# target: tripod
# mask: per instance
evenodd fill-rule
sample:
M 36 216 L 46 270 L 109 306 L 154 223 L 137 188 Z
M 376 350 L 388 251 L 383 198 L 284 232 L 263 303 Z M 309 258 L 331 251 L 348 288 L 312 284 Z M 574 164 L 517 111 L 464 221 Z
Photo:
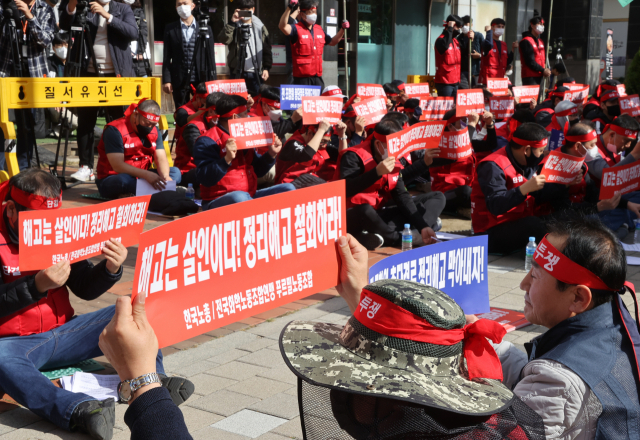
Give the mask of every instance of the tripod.
M 146 45 L 142 33 L 140 29 L 140 18 L 136 16 L 136 21 L 138 29 L 137 45 L 136 54 L 135 66 L 136 74 L 139 78 L 143 76 L 141 70 L 139 61 L 140 61 L 139 57 L 142 56 L 142 60 L 144 64 L 144 71 L 148 77 L 152 77 L 152 71 L 150 65 L 149 60 L 146 55 Z
M 196 62 L 201 51 L 204 53 L 204 65 L 200 67 L 198 78 L 200 82 L 204 82 L 216 80 L 217 76 L 215 60 L 211 58 L 209 47 L 215 43 L 209 38 L 208 31 L 208 25 L 209 19 L 208 15 L 199 10 L 197 18 L 198 24 L 198 34 L 196 38 L 194 51 L 191 62 L 187 70 L 187 73 L 183 81 L 182 88 L 185 97 L 189 92 L 192 75 L 196 68 Z
M 259 67 L 257 64 L 257 54 L 254 54 L 249 42 L 252 34 L 251 29 L 252 25 L 244 24 L 236 29 L 236 34 L 233 41 L 239 41 L 240 48 L 239 48 L 237 64 L 234 69 L 233 76 L 234 79 L 242 79 L 245 72 L 245 61 L 247 57 L 247 48 L 250 54 L 255 76 L 258 83 L 258 88 L 261 83 L 261 79 Z M 253 31 L 254 45 L 257 51 L 256 35 Z

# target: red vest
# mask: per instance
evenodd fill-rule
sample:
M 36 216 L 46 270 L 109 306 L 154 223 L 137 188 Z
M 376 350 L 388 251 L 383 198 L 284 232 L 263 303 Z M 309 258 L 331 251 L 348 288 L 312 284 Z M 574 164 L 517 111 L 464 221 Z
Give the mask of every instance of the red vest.
M 249 193 L 253 197 L 257 190 L 257 177 L 253 168 L 252 164 L 255 153 L 253 149 L 246 149 L 244 150 L 238 150 L 236 155 L 227 171 L 226 175 L 215 185 L 210 187 L 200 184 L 201 196 L 203 201 L 211 201 L 233 191 L 241 191 Z M 202 135 L 210 138 L 219 146 L 221 158 L 226 154 L 226 142 L 230 137 L 227 133 L 217 127 L 213 127 L 207 131 Z
M 438 50 L 435 50 L 436 72 L 435 83 L 446 84 L 456 84 L 460 82 L 461 64 L 461 55 L 459 43 L 457 39 L 453 38 L 451 43 L 444 54 L 440 54 Z M 441 35 L 437 38 L 444 38 L 444 35 Z
M 534 197 L 528 194 L 525 201 L 503 214 L 496 216 L 490 213 L 486 205 L 484 194 L 477 179 L 477 173 L 475 175 L 472 185 L 471 203 L 472 211 L 472 225 L 474 233 L 481 233 L 486 231 L 494 226 L 507 222 L 516 220 L 534 215 Z M 521 186 L 527 181 L 524 176 L 519 173 L 511 163 L 507 155 L 506 149 L 503 147 L 480 162 L 480 164 L 487 162 L 494 162 L 502 169 L 505 176 L 507 190 Z
M 534 56 L 536 63 L 545 68 L 546 62 L 546 57 L 544 45 L 543 41 L 539 38 L 537 44 L 531 36 L 528 36 L 522 39 L 529 42 L 532 47 L 534 52 Z M 543 72 L 537 72 L 529 68 L 524 61 L 521 65 L 521 78 L 537 77 L 541 77 L 543 74 Z M 522 52 L 519 48 L 520 54 L 520 59 L 523 60 Z
M 127 164 L 143 170 L 149 169 L 153 161 L 157 138 L 157 132 L 155 127 L 147 137 L 151 143 L 153 148 L 148 148 L 144 147 L 142 141 L 134 131 L 129 121 L 129 117 L 125 117 L 110 122 L 107 126 L 115 127 L 120 133 L 122 137 L 124 148 L 124 159 Z M 114 175 L 118 174 L 112 168 L 106 154 L 102 137 L 98 146 L 99 158 L 97 166 L 97 179 L 103 179 L 110 175 Z
M 298 22 L 296 25 L 298 38 L 296 42 L 291 45 L 292 53 L 293 77 L 307 77 L 316 76 L 321 77 L 323 73 L 323 50 L 325 43 L 325 34 L 321 26 L 315 24 L 313 27 L 313 35 L 304 24 Z
M 501 42 L 499 48 L 495 40 L 493 40 L 493 48 L 485 55 L 481 59 L 481 68 L 479 78 L 479 83 L 483 84 L 487 84 L 487 78 L 504 78 L 506 71 L 508 57 L 508 53 L 506 43 Z M 500 49 L 501 53 L 498 53 L 498 49 Z
M 69 295 L 66 285 L 56 289 L 49 290 L 47 296 L 36 302 L 8 316 L 0 318 L 0 337 L 21 336 L 43 333 L 63 325 L 73 317 L 74 311 L 69 301 Z M 7 284 L 26 276 L 38 274 L 38 270 L 23 272 L 19 271 L 19 250 L 17 245 L 10 240 L 3 216 L 0 216 L 0 261 L 2 265 L 2 281 Z M 4 212 L 4 208 L 0 212 Z
M 475 168 L 475 157 L 473 154 L 465 158 L 445 165 L 434 167 L 429 167 L 429 172 L 432 178 L 432 191 L 437 191 L 444 192 L 452 190 L 465 185 L 470 186 L 472 182 Z
M 587 163 L 583 163 L 583 176 L 581 182 L 578 184 L 569 186 L 569 198 L 572 203 L 579 203 L 583 202 L 586 195 L 586 191 L 587 183 L 585 177 L 588 172 L 588 167 Z
M 298 177 L 304 174 L 313 174 L 326 180 L 331 182 L 336 169 L 335 163 L 330 163 L 330 158 L 326 149 L 319 149 L 311 160 L 301 163 L 290 161 L 283 161 L 278 157 L 276 163 L 276 170 L 275 183 L 278 184 L 292 182 Z M 300 132 L 296 131 L 287 142 L 295 141 L 296 140 L 302 144 L 306 144 Z
M 203 114 L 195 118 L 190 122 L 181 128 L 176 149 L 176 157 L 173 165 L 178 168 L 183 174 L 197 167 L 196 166 L 188 147 L 182 136 L 182 132 L 187 125 L 192 124 L 196 126 L 200 131 L 200 135 L 203 135 L 207 130 L 204 121 L 204 112 Z

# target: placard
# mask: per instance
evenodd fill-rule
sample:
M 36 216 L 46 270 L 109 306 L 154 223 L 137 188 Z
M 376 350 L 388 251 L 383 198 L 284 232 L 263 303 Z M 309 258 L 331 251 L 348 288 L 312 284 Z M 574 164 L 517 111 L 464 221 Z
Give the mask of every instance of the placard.
M 366 121 L 365 126 L 376 124 L 387 114 L 386 99 L 385 97 L 375 97 L 362 100 L 357 103 L 352 104 L 352 106 L 357 115 L 364 117 Z
M 616 86 L 620 97 L 625 97 L 627 96 L 625 84 L 619 84 Z
M 458 131 L 449 131 L 443 132 L 438 148 L 442 150 L 438 157 L 442 159 L 459 160 L 463 159 L 473 154 L 473 151 L 467 127 Z
M 484 113 L 484 95 L 482 89 L 471 89 L 467 90 L 458 90 L 456 100 L 456 117 L 464 117 L 473 112 L 480 114 Z
M 273 66 L 286 66 L 286 45 L 272 45 Z
M 366 97 L 383 96 L 387 96 L 382 86 L 378 84 L 362 84 L 358 83 L 357 86 L 357 95 L 362 98 Z
M 622 114 L 627 114 L 633 117 L 640 116 L 640 103 L 639 94 L 629 95 L 619 98 L 620 109 Z
M 512 88 L 512 91 L 515 98 L 519 98 L 519 103 L 528 103 L 532 101 L 537 101 L 540 89 L 540 86 L 536 85 L 532 85 L 530 86 L 517 86 Z
M 570 101 L 578 105 L 586 105 L 588 100 L 589 92 L 589 86 L 585 86 L 582 88 L 571 91 L 565 93 L 564 97 L 564 101 Z
M 488 236 L 484 235 L 453 240 L 422 247 L 387 257 L 372 266 L 369 270 L 369 283 L 380 280 L 387 279 L 409 280 L 434 287 L 444 292 L 457 302 L 466 314 L 486 313 L 490 311 L 488 287 L 488 274 L 487 270 L 488 254 Z
M 243 97 L 247 99 L 249 95 L 247 89 L 246 84 L 244 79 L 232 79 L 230 80 L 219 80 L 206 82 L 205 84 L 207 88 L 207 93 L 220 92 L 230 95 L 238 95 Z
M 507 333 L 530 325 L 530 322 L 525 317 L 524 313 L 512 310 L 491 307 L 490 312 L 476 315 L 481 319 L 487 319 L 495 321 L 502 325 L 505 329 Z
M 618 193 L 625 194 L 640 189 L 640 163 L 634 162 L 627 165 L 605 168 L 603 171 L 600 190 L 600 200 L 610 199 Z
M 578 157 L 563 153 L 558 148 L 549 154 L 545 159 L 545 162 L 541 174 L 546 176 L 546 183 L 550 183 L 569 184 L 574 181 L 580 172 L 585 159 Z
M 562 131 L 558 130 L 552 129 L 548 144 L 548 147 L 549 151 L 553 151 L 557 149 L 562 147 L 564 144 L 564 134 Z
M 302 104 L 302 97 L 321 96 L 321 86 L 291 85 L 281 85 L 280 89 L 281 93 L 281 110 L 297 110 Z
M 228 124 L 230 136 L 235 140 L 238 149 L 246 149 L 264 147 L 268 147 L 272 145 L 274 141 L 274 133 L 270 117 L 255 117 L 229 120 Z
M 497 97 L 490 97 L 490 112 L 494 115 L 494 119 L 504 119 L 509 118 L 513 116 L 515 111 L 515 100 L 513 97 L 505 96 L 501 96 Z
M 387 146 L 389 156 L 394 156 L 399 159 L 416 150 L 437 148 L 446 124 L 446 121 L 433 121 L 429 122 L 420 122 L 399 132 L 386 136 Z
M 423 112 L 423 113 L 419 120 L 425 120 L 442 119 L 446 112 L 454 108 L 455 101 L 453 97 L 442 97 L 420 96 L 420 106 Z
M 162 348 L 308 296 L 338 284 L 339 259 L 335 241 L 346 232 L 345 184 L 343 180 L 266 197 L 210 210 L 165 224 L 141 234 L 133 287 L 133 297 L 146 293 L 146 313 Z
M 564 86 L 564 87 L 569 89 L 570 91 L 574 91 L 583 89 L 585 86 L 584 84 L 580 84 L 574 83 L 575 84 L 566 83 L 562 85 Z
M 332 124 L 336 124 L 341 121 L 342 114 L 343 102 L 341 97 L 302 97 L 303 117 L 303 125 L 312 125 L 319 124 L 322 120 L 326 120 Z
M 428 83 L 405 83 L 405 88 L 404 90 L 407 96 L 414 98 L 425 95 L 429 95 L 430 91 Z
M 100 255 L 105 242 L 112 238 L 117 239 L 127 247 L 136 245 L 142 232 L 149 203 L 150 196 L 143 196 L 119 199 L 94 205 L 66 209 L 22 211 L 19 214 L 19 237 L 20 241 L 19 268 L 24 271 L 45 269 L 62 260 L 67 260 L 72 263 Z
M 508 90 L 510 82 L 508 78 L 487 78 L 487 87 L 491 93 L 495 96 L 504 96 L 508 95 Z

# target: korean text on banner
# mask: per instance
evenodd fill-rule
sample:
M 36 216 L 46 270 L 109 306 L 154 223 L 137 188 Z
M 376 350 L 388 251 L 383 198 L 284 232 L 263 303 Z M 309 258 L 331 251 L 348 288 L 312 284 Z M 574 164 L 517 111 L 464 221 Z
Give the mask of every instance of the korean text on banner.
M 431 121 L 429 122 L 420 122 L 399 132 L 386 136 L 387 146 L 388 152 L 390 156 L 394 156 L 399 159 L 416 150 L 437 148 L 446 123 L 445 121 Z
M 464 117 L 473 112 L 480 114 L 484 113 L 484 95 L 482 89 L 472 89 L 468 90 L 458 90 L 456 101 L 456 117 Z
M 588 100 L 589 90 L 589 86 L 584 86 L 584 87 L 576 90 L 565 92 L 564 99 L 566 101 L 570 101 L 576 104 L 581 105 L 585 105 Z
M 330 124 L 336 124 L 341 121 L 343 104 L 341 97 L 302 97 L 303 117 L 303 125 L 315 125 L 326 119 Z
M 487 235 L 460 239 L 422 247 L 410 251 L 406 251 L 386 258 L 373 265 L 369 270 L 369 283 L 384 279 L 393 279 L 408 280 L 431 286 L 444 292 L 456 301 L 462 308 L 465 314 L 486 313 L 490 311 L 489 301 L 487 264 L 488 249 L 487 244 L 488 240 Z
M 140 196 L 121 199 L 83 207 L 53 210 L 20 211 L 19 216 L 19 233 L 20 245 L 19 266 L 21 271 L 45 269 L 62 260 L 67 260 L 72 263 L 102 254 L 103 243 L 114 237 L 128 247 L 137 244 L 142 232 L 149 203 L 150 196 Z
M 281 110 L 296 110 L 302 106 L 302 97 L 307 97 L 320 96 L 322 87 L 318 86 L 294 85 L 281 85 L 280 89 L 281 97 Z
M 631 163 L 631 164 L 609 168 L 604 168 L 600 188 L 600 200 L 608 199 L 613 197 L 617 193 L 625 194 L 640 189 L 640 164 L 636 163 Z
M 505 119 L 513 116 L 515 109 L 515 102 L 514 98 L 506 96 L 501 96 L 497 97 L 490 97 L 490 110 L 493 115 L 495 119 Z
M 386 98 L 386 94 L 382 86 L 378 84 L 362 84 L 358 83 L 357 86 L 357 95 L 362 98 L 364 97 L 385 96 Z
M 412 84 L 407 83 L 405 86 L 405 93 L 410 97 L 415 98 L 419 96 L 425 95 L 429 95 L 430 91 L 429 90 L 429 83 L 410 83 Z
M 504 96 L 508 95 L 508 89 L 510 82 L 508 78 L 487 78 L 487 87 L 491 93 L 495 96 Z
M 639 94 L 629 95 L 628 96 L 619 98 L 620 108 L 622 114 L 627 114 L 633 117 L 640 116 L 640 103 Z
M 549 139 L 548 146 L 549 151 L 553 151 L 557 149 L 562 147 L 564 144 L 564 134 L 562 131 L 553 129 L 551 131 L 551 135 Z
M 556 149 L 547 156 L 541 174 L 546 176 L 546 182 L 549 183 L 570 184 L 579 174 L 585 159 L 563 153 L 558 149 Z
M 162 348 L 280 306 L 334 286 L 338 283 L 338 259 L 335 240 L 346 232 L 344 180 L 219 208 L 177 220 L 141 234 L 132 297 L 147 292 L 146 313 Z
M 385 97 L 375 97 L 373 98 L 368 98 L 352 105 L 354 110 L 358 116 L 364 117 L 366 121 L 365 126 L 375 124 L 381 120 L 387 112 L 386 101 Z
M 274 138 L 274 134 L 272 124 L 269 117 L 253 117 L 247 118 L 229 120 L 229 132 L 231 137 L 235 139 L 236 143 L 238 149 L 246 149 L 263 147 L 267 147 L 273 144 Z
M 512 88 L 513 94 L 515 98 L 519 98 L 519 103 L 528 103 L 537 100 L 538 95 L 540 90 L 540 86 L 535 85 L 531 86 L 518 86 Z
M 245 100 L 249 96 L 247 91 L 246 84 L 244 79 L 232 79 L 230 80 L 219 80 L 206 82 L 207 92 L 210 93 L 217 92 L 221 92 L 230 95 L 239 95 L 245 98 Z
M 420 96 L 420 106 L 423 112 L 420 120 L 442 119 L 446 112 L 454 108 L 455 101 L 453 97 L 442 97 Z
M 574 91 L 583 89 L 586 86 L 583 84 L 574 84 L 566 83 L 562 85 L 567 88 L 571 91 Z
M 467 126 L 463 129 L 458 131 L 453 131 L 443 132 L 440 142 L 438 147 L 442 150 L 439 156 L 442 159 L 458 160 L 466 158 L 474 153 L 473 151 Z

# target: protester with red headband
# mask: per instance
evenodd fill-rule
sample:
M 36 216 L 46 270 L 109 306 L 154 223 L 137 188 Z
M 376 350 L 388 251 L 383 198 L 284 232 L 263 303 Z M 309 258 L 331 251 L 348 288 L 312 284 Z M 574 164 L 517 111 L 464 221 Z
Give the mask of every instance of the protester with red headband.
M 436 50 L 435 53 L 436 71 L 435 80 L 435 86 L 439 97 L 455 97 L 460 83 L 461 73 L 461 54 L 460 45 L 457 37 L 460 33 L 463 23 L 460 17 L 456 15 L 448 15 L 446 22 L 445 27 L 442 33 L 436 40 L 434 46 Z
M 479 79 L 480 84 L 488 85 L 488 78 L 505 78 L 508 66 L 512 65 L 514 56 L 514 52 L 510 51 L 506 42 L 500 41 L 504 33 L 506 22 L 501 18 L 494 18 L 491 22 L 491 27 L 485 27 L 486 33 L 486 39 L 482 42 L 481 51 L 481 65 Z
M 348 145 L 350 147 L 360 144 L 365 139 L 366 135 L 365 126 L 366 128 L 366 119 L 362 116 L 358 116 L 352 106 L 350 105 L 343 110 L 342 121 L 346 126 L 345 136 L 347 137 Z M 332 135 L 332 143 L 337 145 L 341 139 L 338 138 L 337 134 Z
M 596 92 L 597 102 L 597 107 L 589 104 L 585 107 L 585 118 L 596 123 L 596 127 L 598 134 L 602 133 L 605 126 L 613 121 L 616 117 L 620 116 L 621 112 L 619 101 L 620 96 L 617 87 L 619 81 L 611 80 L 599 86 Z
M 127 195 L 135 195 L 136 191 L 137 179 L 141 178 L 145 180 L 156 189 L 161 190 L 165 188 L 167 181 L 173 180 L 179 183 L 181 179 L 181 173 L 178 168 L 169 166 L 161 134 L 157 126 L 160 119 L 160 107 L 154 100 L 144 99 L 137 104 L 131 104 L 123 117 L 108 124 L 103 132 L 98 148 L 99 156 L 97 168 L 97 178 L 96 183 L 101 196 L 106 198 L 113 199 Z M 154 162 L 157 169 L 150 169 Z
M 292 113 L 290 118 L 284 119 L 282 113 L 280 102 L 280 88 L 263 85 L 260 90 L 261 99 L 257 106 L 252 109 L 252 115 L 261 116 L 269 116 L 275 133 L 284 143 L 286 136 L 293 133 L 297 130 L 301 128 L 302 124 L 303 111 L 301 107 Z
M 602 134 L 597 137 L 598 156 L 586 158 L 589 163 L 589 171 L 592 177 L 598 181 L 598 186 L 601 179 L 604 168 L 625 165 L 640 159 L 640 146 L 636 143 L 634 148 L 630 151 L 627 151 L 633 143 L 637 140 L 640 129 L 640 124 L 629 115 L 622 115 L 614 120 L 611 124 L 604 126 Z M 621 155 L 623 151 L 626 151 L 624 160 Z
M 176 129 L 174 135 L 174 139 L 179 139 L 185 125 L 193 119 L 199 116 L 204 112 L 206 99 L 208 95 L 206 84 L 203 82 L 196 87 L 192 87 L 193 95 L 192 99 L 182 106 L 177 109 L 174 114 L 174 119 L 176 123 Z
M 520 59 L 522 63 L 521 76 L 523 85 L 540 85 L 543 77 L 549 77 L 551 73 L 546 64 L 546 55 L 544 43 L 540 37 L 544 33 L 545 27 L 545 21 L 539 16 L 535 16 L 529 20 L 529 30 L 522 33 L 522 39 L 519 43 L 519 47 Z
M 580 109 L 576 104 L 570 101 L 560 101 L 555 107 L 552 113 L 546 113 L 545 120 L 547 119 L 550 114 L 551 119 L 546 128 L 550 133 L 553 130 L 564 131 L 565 125 L 572 126 L 580 122 Z M 536 119 L 542 126 L 546 125 L 540 122 L 542 112 L 537 114 Z
M 391 83 L 387 83 L 382 85 L 385 92 L 387 100 L 387 111 L 396 111 L 398 105 L 400 105 L 405 101 L 401 97 L 401 93 L 397 86 Z
M 551 122 L 556 107 L 559 103 L 564 102 L 564 96 L 566 92 L 569 92 L 569 89 L 565 87 L 558 87 L 558 88 L 550 92 L 547 100 L 536 106 L 533 112 L 536 119 L 536 122 L 546 128 Z

